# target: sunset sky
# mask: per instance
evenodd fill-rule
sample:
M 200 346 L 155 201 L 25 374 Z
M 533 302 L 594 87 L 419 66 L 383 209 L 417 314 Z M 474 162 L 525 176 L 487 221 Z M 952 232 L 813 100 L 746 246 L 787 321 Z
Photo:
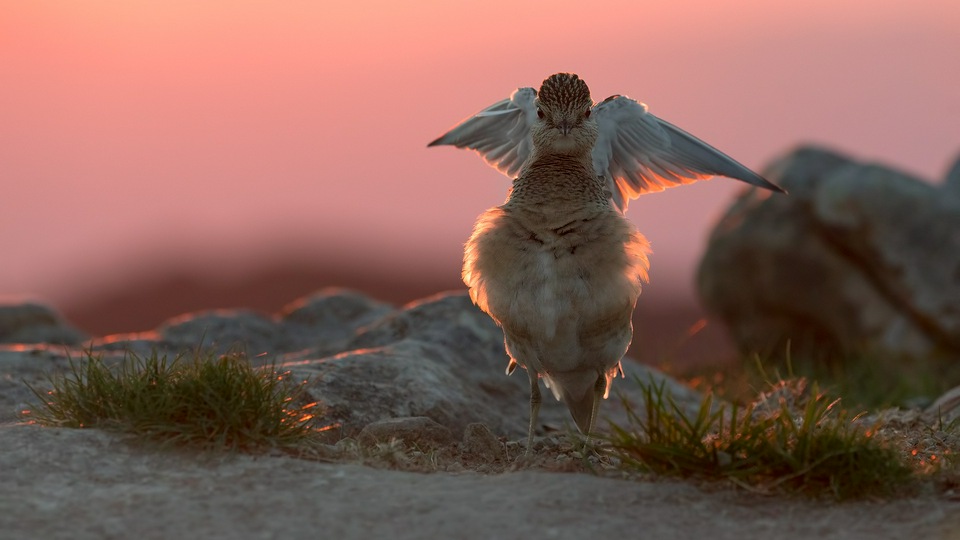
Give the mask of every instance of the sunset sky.
M 57 305 L 129 276 L 174 264 L 235 276 L 267 260 L 293 253 L 320 261 L 341 260 L 370 271 L 459 275 L 462 246 L 478 213 L 501 202 L 510 182 L 470 152 L 425 144 L 468 115 L 559 70 L 579 73 L 598 100 L 618 92 L 645 102 L 655 114 L 695 134 L 756 170 L 801 142 L 819 143 L 938 182 L 960 151 L 960 3 L 955 0 L 867 1 L 820 0 L 797 2 L 691 0 L 652 2 L 389 1 L 313 2 L 130 0 L 70 2 L 0 0 L 0 251 L 0 296 L 34 297 Z M 710 227 L 742 185 L 731 180 L 716 179 L 634 200 L 628 214 L 653 244 L 652 289 L 692 298 L 692 277 Z

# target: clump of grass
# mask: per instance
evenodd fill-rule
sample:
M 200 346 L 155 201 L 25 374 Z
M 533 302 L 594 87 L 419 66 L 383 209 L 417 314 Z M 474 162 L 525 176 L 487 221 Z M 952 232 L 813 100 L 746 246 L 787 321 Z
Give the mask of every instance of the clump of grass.
M 891 354 L 852 352 L 843 356 L 816 359 L 792 353 L 789 347 L 782 356 L 761 356 L 757 354 L 747 356 L 718 370 L 713 366 L 690 370 L 676 370 L 666 363 L 664 370 L 690 382 L 699 389 L 711 389 L 731 400 L 745 401 L 750 399 L 769 381 L 771 376 L 792 378 L 801 377 L 819 382 L 832 393 L 843 396 L 844 403 L 853 408 L 879 409 L 890 407 L 913 408 L 926 406 L 944 392 L 960 383 L 960 364 L 934 355 L 911 357 Z
M 130 433 L 169 444 L 197 446 L 206 449 L 250 450 L 267 447 L 288 447 L 307 442 L 317 433 L 309 409 L 317 404 L 301 405 L 302 384 L 293 384 L 288 373 L 278 373 L 274 367 L 254 368 L 242 353 L 232 353 L 218 357 L 214 353 L 198 351 L 187 357 L 181 354 L 171 360 L 155 352 L 143 359 L 129 351 L 121 361 L 112 366 L 88 351 L 82 361 L 70 360 L 68 372 L 47 377 L 52 390 L 43 392 L 30 388 L 42 402 L 30 416 L 41 425 L 77 428 L 98 428 Z
M 814 386 L 802 402 L 780 398 L 774 406 L 717 405 L 710 393 L 706 394 L 695 414 L 686 413 L 664 390 L 664 385 L 644 384 L 638 380 L 642 388 L 644 411 L 640 415 L 625 401 L 629 418 L 627 426 L 614 426 L 610 439 L 612 450 L 626 465 L 657 473 L 728 481 L 762 491 L 779 491 L 817 496 L 828 495 L 840 500 L 870 496 L 888 496 L 910 483 L 913 473 L 896 449 L 878 440 L 874 433 L 862 428 L 839 405 L 839 400 L 831 400 Z

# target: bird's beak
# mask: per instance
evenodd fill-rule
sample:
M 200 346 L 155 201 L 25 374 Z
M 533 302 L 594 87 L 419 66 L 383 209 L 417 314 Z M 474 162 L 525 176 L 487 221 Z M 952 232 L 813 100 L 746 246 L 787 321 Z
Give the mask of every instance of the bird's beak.
M 568 135 L 572 129 L 572 125 L 569 121 L 565 120 L 559 123 L 558 127 L 564 136 Z

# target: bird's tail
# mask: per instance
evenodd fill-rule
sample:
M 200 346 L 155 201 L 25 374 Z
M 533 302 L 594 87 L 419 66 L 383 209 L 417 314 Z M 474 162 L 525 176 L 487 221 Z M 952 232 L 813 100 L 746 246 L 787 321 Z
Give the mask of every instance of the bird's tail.
M 586 391 L 578 399 L 562 391 L 562 400 L 567 406 L 580 432 L 587 435 L 592 428 L 591 424 L 595 419 L 594 408 L 599 406 L 598 402 L 593 391 Z
M 600 400 L 607 397 L 612 378 L 620 371 L 619 363 L 606 373 L 590 370 L 567 373 L 554 374 L 549 378 L 548 383 L 555 396 L 566 404 L 580 432 L 586 435 L 596 426 L 591 425 L 596 419 L 595 409 L 599 407 Z

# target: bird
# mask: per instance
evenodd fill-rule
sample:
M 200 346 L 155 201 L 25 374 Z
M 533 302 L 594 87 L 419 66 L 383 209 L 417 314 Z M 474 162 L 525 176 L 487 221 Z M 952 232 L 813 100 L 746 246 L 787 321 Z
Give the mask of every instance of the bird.
M 715 176 L 725 176 L 776 192 L 783 190 L 708 144 L 650 113 L 645 104 L 618 94 L 594 104 L 587 84 L 575 73 L 555 73 L 544 80 L 539 88 L 525 87 L 469 117 L 430 143 L 428 147 L 447 145 L 474 150 L 489 164 L 513 179 L 505 203 L 481 213 L 464 248 L 462 275 L 472 301 L 503 330 L 508 376 L 519 366 L 527 370 L 530 386 L 530 414 L 525 454 L 531 453 L 541 403 L 540 380 L 567 407 L 578 430 L 588 439 L 594 430 L 601 400 L 607 398 L 615 375 L 623 375 L 621 362 L 633 338 L 632 315 L 643 284 L 648 282 L 650 245 L 646 239 L 625 216 L 629 201 L 641 195 Z

